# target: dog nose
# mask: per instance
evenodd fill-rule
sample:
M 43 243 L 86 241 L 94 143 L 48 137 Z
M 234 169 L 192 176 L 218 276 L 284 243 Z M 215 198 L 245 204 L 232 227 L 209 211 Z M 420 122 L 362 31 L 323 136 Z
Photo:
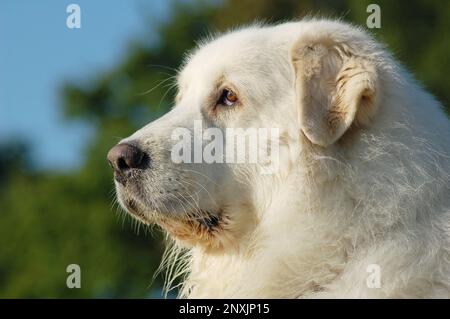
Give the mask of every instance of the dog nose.
M 137 147 L 130 144 L 124 143 L 114 146 L 108 153 L 107 158 L 110 165 L 116 172 L 124 172 L 127 170 L 134 168 L 139 168 L 143 161 L 145 153 Z

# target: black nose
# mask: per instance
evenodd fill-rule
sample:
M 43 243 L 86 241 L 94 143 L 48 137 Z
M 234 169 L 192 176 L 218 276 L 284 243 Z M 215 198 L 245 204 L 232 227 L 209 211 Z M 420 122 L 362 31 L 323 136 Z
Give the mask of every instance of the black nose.
M 115 145 L 108 153 L 107 158 L 112 168 L 117 172 L 123 173 L 127 170 L 134 168 L 138 168 L 143 164 L 144 158 L 145 153 L 135 146 L 126 143 Z

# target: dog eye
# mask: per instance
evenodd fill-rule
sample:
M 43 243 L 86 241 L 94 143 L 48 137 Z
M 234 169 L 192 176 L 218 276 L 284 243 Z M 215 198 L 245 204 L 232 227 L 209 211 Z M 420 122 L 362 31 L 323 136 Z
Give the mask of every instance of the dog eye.
M 238 102 L 238 98 L 236 94 L 232 91 L 228 89 L 224 89 L 219 99 L 217 104 L 219 104 L 227 106 L 233 106 Z

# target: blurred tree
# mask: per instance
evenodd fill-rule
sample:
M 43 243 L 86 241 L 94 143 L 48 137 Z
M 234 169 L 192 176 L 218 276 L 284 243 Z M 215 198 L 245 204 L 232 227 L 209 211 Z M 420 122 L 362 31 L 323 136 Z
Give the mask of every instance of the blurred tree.
M 277 22 L 309 15 L 317 15 L 342 19 L 364 26 L 368 15 L 366 8 L 371 1 L 349 0 L 280 0 L 232 0 L 209 2 L 205 1 L 173 2 L 172 19 L 159 27 L 159 41 L 149 46 L 144 43 L 135 43 L 124 60 L 110 71 L 87 83 L 67 83 L 61 89 L 64 100 L 64 111 L 67 118 L 95 123 L 96 131 L 85 152 L 85 163 L 80 170 L 66 173 L 38 172 L 27 170 L 28 157 L 24 147 L 14 143 L 0 149 L 0 297 L 145 297 L 151 294 L 150 283 L 162 251 L 161 236 L 156 232 L 156 239 L 146 236 L 139 236 L 131 229 L 121 226 L 111 204 L 113 197 L 112 175 L 105 161 L 106 151 L 122 137 L 127 136 L 141 126 L 164 113 L 170 105 L 174 93 L 170 86 L 186 51 L 193 48 L 196 41 L 211 32 L 220 32 L 232 26 L 258 21 Z M 450 2 L 423 0 L 410 1 L 401 5 L 395 1 L 380 0 L 382 28 L 370 31 L 390 48 L 445 105 L 450 106 L 450 78 L 446 76 L 450 71 L 450 39 L 449 34 Z M 69 290 L 66 286 L 66 266 L 73 263 L 80 264 L 82 273 L 82 288 Z M 161 283 L 157 278 L 154 286 L 157 290 Z
M 29 159 L 29 147 L 24 141 L 18 140 L 14 140 L 0 145 L 0 189 L 5 182 L 9 179 L 11 174 L 20 170 L 25 167 L 28 167 Z

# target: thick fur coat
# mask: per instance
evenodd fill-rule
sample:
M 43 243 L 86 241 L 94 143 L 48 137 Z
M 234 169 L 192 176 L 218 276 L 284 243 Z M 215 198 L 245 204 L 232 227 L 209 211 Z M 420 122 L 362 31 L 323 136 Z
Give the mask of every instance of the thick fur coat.
M 204 42 L 188 57 L 177 79 L 179 93 L 173 110 L 121 142 L 137 144 L 151 159 L 152 166 L 115 173 L 126 177 L 126 183 L 116 182 L 119 199 L 124 208 L 141 221 L 160 225 L 174 242 L 163 263 L 170 285 L 176 275 L 183 275 L 179 295 L 194 298 L 446 298 L 450 297 L 450 123 L 442 108 L 385 49 L 362 30 L 341 22 L 315 19 L 270 26 L 253 26 L 232 31 Z M 170 159 L 171 135 L 175 127 L 193 128 L 194 119 L 201 121 L 204 127 L 230 128 L 275 127 L 280 130 L 279 169 L 275 174 L 261 174 L 257 164 L 183 164 L 175 164 Z M 216 101 L 225 90 L 233 90 L 239 101 L 227 108 Z

